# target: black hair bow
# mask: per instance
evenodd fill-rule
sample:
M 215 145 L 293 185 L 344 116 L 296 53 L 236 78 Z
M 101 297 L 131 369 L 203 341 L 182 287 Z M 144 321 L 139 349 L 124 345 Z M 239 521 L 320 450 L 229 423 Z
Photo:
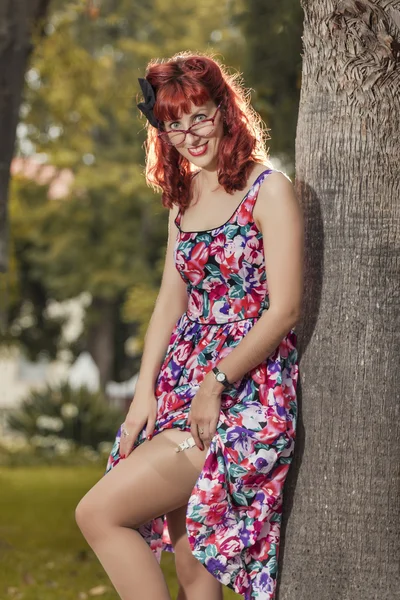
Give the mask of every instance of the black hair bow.
M 143 78 L 138 78 L 139 83 L 141 87 L 145 101 L 137 104 L 137 106 L 146 117 L 150 123 L 152 125 L 157 128 L 159 127 L 160 123 L 158 119 L 154 116 L 153 112 L 153 108 L 156 100 L 155 93 L 154 89 L 147 79 Z

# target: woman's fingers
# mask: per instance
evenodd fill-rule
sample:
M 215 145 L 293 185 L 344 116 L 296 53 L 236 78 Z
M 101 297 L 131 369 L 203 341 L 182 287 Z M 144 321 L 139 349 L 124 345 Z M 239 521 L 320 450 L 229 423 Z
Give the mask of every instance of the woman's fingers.
M 121 430 L 120 447 L 119 451 L 121 458 L 125 458 L 129 455 L 132 450 L 133 446 L 136 439 L 146 422 L 145 419 L 142 423 L 140 422 L 135 422 L 127 420 L 121 425 Z M 123 434 L 125 430 L 129 434 L 127 435 Z
M 191 427 L 191 433 L 196 442 L 196 445 L 203 451 L 205 445 L 208 449 L 216 432 L 217 427 L 219 419 L 219 414 L 205 420 L 202 417 L 202 419 L 198 421 L 192 417 L 189 424 L 189 417 L 188 419 L 188 423 Z
M 204 422 L 198 423 L 192 423 L 191 427 L 191 431 L 192 435 L 196 442 L 196 445 L 202 450 L 204 450 L 204 447 L 209 448 L 216 431 L 217 419 L 216 421 L 212 420 L 214 421 L 208 423 Z
M 155 426 L 157 414 L 156 405 L 153 411 L 149 415 L 147 422 L 146 429 L 146 437 L 149 441 L 152 438 Z
M 133 448 L 137 438 L 144 428 L 147 439 L 151 439 L 153 435 L 157 417 L 157 400 L 154 395 L 149 395 L 141 399 L 141 403 L 135 402 L 135 397 L 127 414 L 124 422 L 121 426 L 120 451 L 120 456 L 125 459 Z M 128 435 L 124 434 L 123 430 L 127 431 Z
M 208 423 L 203 423 L 200 427 L 204 431 L 203 435 L 200 431 L 200 437 L 207 448 L 209 448 L 212 440 L 216 432 L 219 418 L 219 415 L 210 419 Z
M 199 431 L 200 437 L 203 443 L 206 447 L 207 448 L 209 448 L 213 435 L 212 437 L 210 430 L 210 425 L 208 424 L 203 424 L 203 426 L 199 428 Z
M 191 433 L 196 443 L 196 445 L 200 450 L 204 450 L 204 447 L 201 439 L 199 435 L 198 427 L 197 423 L 193 422 L 191 424 Z
M 209 427 L 210 431 L 210 435 L 211 439 L 213 438 L 216 432 L 219 419 L 219 414 L 218 416 L 211 420 L 210 423 Z

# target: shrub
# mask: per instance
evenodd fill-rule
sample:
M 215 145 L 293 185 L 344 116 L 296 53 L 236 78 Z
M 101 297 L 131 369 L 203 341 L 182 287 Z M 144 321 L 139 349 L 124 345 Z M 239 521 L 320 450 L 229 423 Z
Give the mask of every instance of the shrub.
M 96 452 L 91 446 L 79 446 L 75 442 L 52 435 L 44 436 L 33 436 L 30 441 L 22 434 L 15 434 L 4 436 L 0 441 L 0 467 L 37 466 L 49 465 L 50 466 L 81 466 L 89 464 L 95 464 L 104 469 L 113 445 L 113 441 L 107 442 L 101 442 Z
M 44 390 L 34 391 L 22 402 L 21 406 L 8 414 L 6 419 L 9 429 L 23 433 L 32 445 L 45 448 L 54 445 L 58 438 L 59 447 L 62 439 L 66 452 L 69 442 L 75 447 L 83 446 L 97 451 L 99 444 L 113 440 L 117 430 L 124 418 L 122 411 L 108 405 L 106 400 L 100 392 L 96 393 L 90 392 L 85 386 L 78 389 L 71 388 L 68 383 L 63 383 L 57 387 L 47 386 Z

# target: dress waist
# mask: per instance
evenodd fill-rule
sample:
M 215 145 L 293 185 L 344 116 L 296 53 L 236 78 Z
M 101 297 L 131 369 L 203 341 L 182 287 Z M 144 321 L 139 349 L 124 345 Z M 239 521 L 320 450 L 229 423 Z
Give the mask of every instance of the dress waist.
M 190 313 L 190 311 L 185 311 L 184 315 L 185 314 L 190 321 L 204 325 L 215 326 L 224 326 L 228 324 L 233 323 L 249 320 L 257 320 L 260 318 L 264 311 L 256 315 L 250 316 L 245 317 L 237 319 L 233 319 L 231 318 L 224 321 L 217 321 L 211 317 L 195 316 Z

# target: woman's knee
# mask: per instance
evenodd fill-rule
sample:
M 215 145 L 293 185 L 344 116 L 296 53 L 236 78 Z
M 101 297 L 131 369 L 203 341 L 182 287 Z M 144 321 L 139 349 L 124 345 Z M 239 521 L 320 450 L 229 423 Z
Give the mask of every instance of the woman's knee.
M 101 506 L 97 503 L 95 498 L 88 493 L 80 500 L 75 509 L 75 520 L 82 533 L 88 542 L 94 541 L 101 536 L 105 529 L 107 524 L 107 519 Z
M 197 581 L 204 568 L 200 562 L 193 556 L 187 538 L 185 541 L 182 537 L 174 548 L 175 556 L 175 564 L 177 576 L 180 584 L 184 589 L 190 586 Z

